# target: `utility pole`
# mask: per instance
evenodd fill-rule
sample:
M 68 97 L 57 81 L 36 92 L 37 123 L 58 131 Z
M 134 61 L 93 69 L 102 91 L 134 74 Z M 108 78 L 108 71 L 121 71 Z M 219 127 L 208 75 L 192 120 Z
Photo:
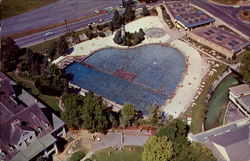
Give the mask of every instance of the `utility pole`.
M 66 17 L 65 20 L 66 30 L 66 34 L 68 31 L 68 29 Z

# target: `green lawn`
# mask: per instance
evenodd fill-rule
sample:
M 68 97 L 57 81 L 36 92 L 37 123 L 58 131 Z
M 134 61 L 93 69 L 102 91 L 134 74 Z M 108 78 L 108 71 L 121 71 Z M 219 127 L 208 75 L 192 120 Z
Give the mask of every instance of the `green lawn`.
M 127 146 L 122 149 L 124 150 L 114 150 L 114 148 L 109 148 L 101 150 L 92 155 L 92 159 L 98 161 L 142 161 L 141 156 L 142 151 L 143 153 L 143 147 L 139 146 Z M 130 147 L 132 147 L 132 151 L 130 151 Z M 109 153 L 109 152 L 111 152 L 110 156 Z
M 55 2 L 58 0 L 2 0 L 1 5 L 1 20 L 6 18 L 14 16 L 30 11 L 41 7 L 49 4 L 53 2 Z
M 59 104 L 59 99 L 57 97 L 53 96 L 44 95 L 39 93 L 39 91 L 30 81 L 23 79 L 21 79 L 15 76 L 14 72 L 10 73 L 8 75 L 19 84 L 23 86 L 26 90 L 39 98 L 45 103 L 50 106 L 53 110 L 58 111 L 60 111 Z
M 43 54 L 46 49 L 48 49 L 49 45 L 53 43 L 57 42 L 58 38 L 54 38 L 56 39 L 53 39 L 40 43 L 29 47 L 32 51 L 37 52 Z
M 214 81 L 217 79 L 219 75 L 225 71 L 227 67 L 227 66 L 223 64 L 216 68 L 214 68 L 218 71 L 215 73 L 207 79 L 206 83 L 202 92 L 199 96 L 195 101 L 196 105 L 192 108 L 192 117 L 191 132 L 195 134 L 201 132 L 202 132 L 202 125 L 204 122 L 204 116 L 206 109 L 205 101 L 207 96 L 211 89 Z

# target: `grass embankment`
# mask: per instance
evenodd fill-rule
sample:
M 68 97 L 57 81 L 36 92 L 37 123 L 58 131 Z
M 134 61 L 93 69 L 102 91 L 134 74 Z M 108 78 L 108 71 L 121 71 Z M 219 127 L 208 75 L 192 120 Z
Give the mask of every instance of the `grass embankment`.
M 175 27 L 175 26 L 171 19 L 171 18 L 167 12 L 166 11 L 165 7 L 163 5 L 159 6 L 161 7 L 163 19 L 164 19 L 165 23 L 167 23 L 167 24 L 171 30 L 172 29 Z
M 2 0 L 1 5 L 1 20 L 6 19 L 6 18 L 22 14 L 23 13 L 34 10 L 41 7 L 57 1 L 59 0 Z
M 143 147 L 139 146 L 126 146 L 121 150 L 116 150 L 113 148 L 109 148 L 101 150 L 92 155 L 91 159 L 98 161 L 142 161 L 141 156 L 142 151 L 143 153 Z M 133 149 L 130 149 L 131 148 Z
M 59 104 L 59 99 L 57 97 L 53 96 L 51 96 L 40 94 L 38 89 L 33 85 L 32 81 L 22 78 L 16 76 L 14 72 L 10 72 L 12 73 L 8 73 L 8 74 L 11 78 L 16 81 L 18 85 L 19 84 L 30 93 L 31 93 L 35 96 L 36 96 L 41 99 L 41 100 L 52 108 L 52 109 L 56 111 L 60 111 Z
M 230 5 L 234 5 L 238 3 L 240 0 L 212 0 L 212 1 L 222 4 Z
M 231 59 L 227 59 L 225 55 L 219 52 L 218 52 L 211 48 L 207 46 L 202 44 L 202 43 L 197 42 L 197 41 L 193 39 L 192 40 L 189 36 L 186 40 L 197 47 L 201 49 L 212 56 L 215 57 L 220 60 L 228 63 L 232 63 L 232 60 Z M 214 51 L 214 53 L 211 53 L 211 51 Z M 214 54 L 216 55 L 213 55 Z
M 195 134 L 201 132 L 202 132 L 202 124 L 203 124 L 206 111 L 207 110 L 206 107 L 205 103 L 207 96 L 210 92 L 214 82 L 218 77 L 218 76 L 226 70 L 227 66 L 223 64 L 222 64 L 218 67 L 214 69 L 218 72 L 215 72 L 212 76 L 208 76 L 206 80 L 202 80 L 206 82 L 206 83 L 204 86 L 203 90 L 199 96 L 195 101 L 196 105 L 192 108 L 192 117 L 191 132 Z
M 219 25 L 218 27 L 226 31 L 230 32 L 239 36 L 241 36 L 239 34 L 228 27 L 224 25 Z

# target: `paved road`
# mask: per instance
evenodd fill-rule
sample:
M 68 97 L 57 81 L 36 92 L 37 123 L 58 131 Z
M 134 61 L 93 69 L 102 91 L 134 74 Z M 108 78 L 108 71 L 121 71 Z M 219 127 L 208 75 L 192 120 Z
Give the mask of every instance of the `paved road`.
M 16 16 L 1 21 L 2 31 L 1 36 L 2 36 L 19 32 L 32 29 L 41 27 L 53 24 L 64 22 L 65 18 L 68 20 L 76 19 L 77 18 L 90 15 L 94 13 L 94 10 L 98 9 L 102 9 L 109 6 L 112 6 L 120 4 L 122 2 L 119 0 L 66 0 L 59 0 L 59 1 L 48 5 L 38 9 Z
M 250 6 L 242 7 L 238 8 L 234 8 L 231 6 L 227 6 L 217 5 L 209 2 L 205 0 L 193 0 L 190 2 L 204 9 L 220 19 L 233 27 L 240 31 L 244 34 L 249 36 L 250 34 L 250 25 L 244 23 L 236 17 L 237 14 L 240 10 L 245 9 L 250 9 Z
M 37 43 L 45 41 L 45 39 L 47 40 L 52 39 L 56 37 L 58 37 L 66 33 L 66 28 L 65 26 L 61 26 L 59 27 L 45 31 L 34 34 L 24 37 L 17 39 L 15 39 L 16 43 L 19 47 L 25 47 L 30 46 Z M 104 20 L 105 19 L 111 19 L 113 15 L 113 13 L 109 13 L 111 14 L 105 14 L 91 18 L 73 23 L 69 24 L 68 25 L 68 31 L 74 31 L 85 27 L 89 24 L 93 22 L 97 22 L 100 19 Z M 53 32 L 54 34 L 46 37 L 45 34 L 48 32 Z

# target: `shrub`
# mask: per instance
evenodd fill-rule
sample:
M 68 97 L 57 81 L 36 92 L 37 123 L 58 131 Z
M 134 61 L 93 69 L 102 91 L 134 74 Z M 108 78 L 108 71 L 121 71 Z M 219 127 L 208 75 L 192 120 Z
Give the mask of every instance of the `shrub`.
M 99 32 L 98 35 L 100 37 L 105 37 L 105 34 L 103 32 Z

